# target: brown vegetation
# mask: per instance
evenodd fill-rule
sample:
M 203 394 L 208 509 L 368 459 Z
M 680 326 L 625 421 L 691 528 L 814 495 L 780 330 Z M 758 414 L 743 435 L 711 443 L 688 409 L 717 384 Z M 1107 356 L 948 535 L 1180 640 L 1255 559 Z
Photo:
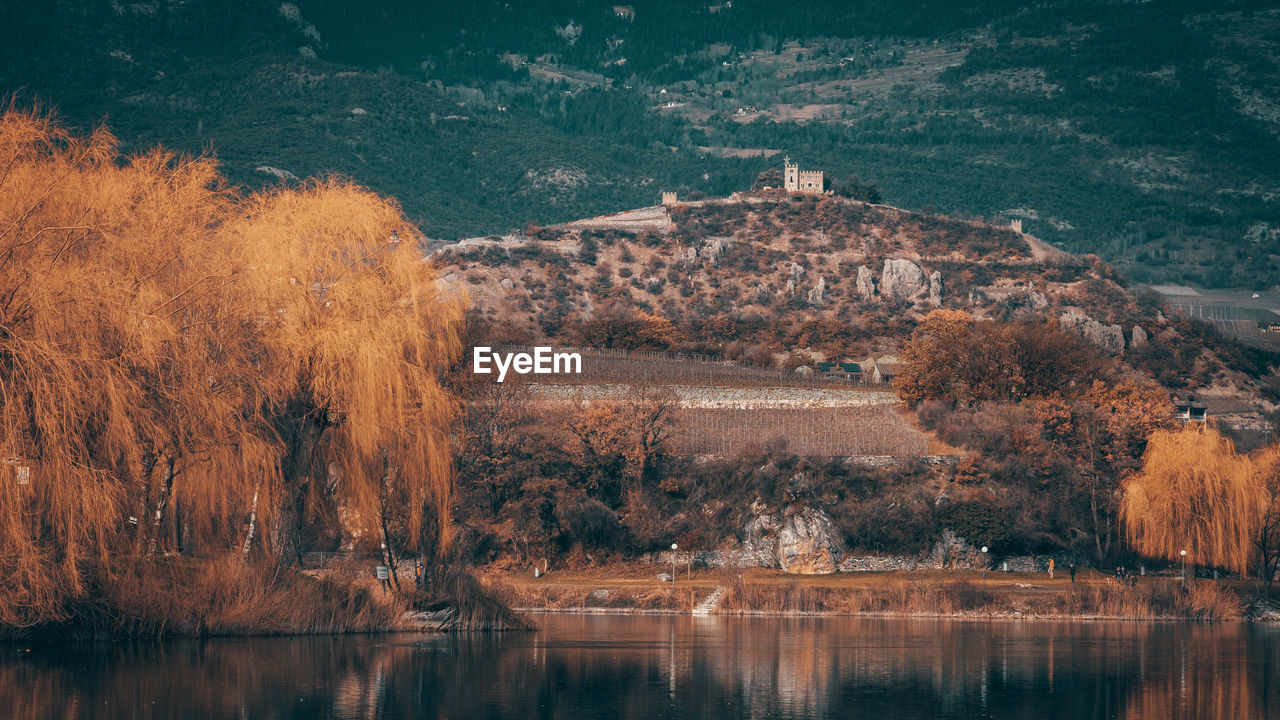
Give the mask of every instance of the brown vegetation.
M 1122 513 L 1129 542 L 1143 555 L 1246 574 L 1254 564 L 1255 542 L 1259 538 L 1269 499 L 1252 459 L 1236 454 L 1232 443 L 1211 428 L 1190 423 L 1178 432 L 1161 431 L 1151 435 L 1141 471 L 1125 481 Z
M 213 161 L 155 152 L 123 159 L 105 129 L 83 138 L 67 133 L 45 114 L 9 109 L 0 118 L 0 454 L 0 626 L 26 627 L 69 620 L 80 603 L 119 592 L 131 582 L 126 557 L 149 563 L 160 554 L 240 555 L 288 560 L 313 541 L 357 535 L 428 552 L 446 542 L 452 481 L 449 427 L 455 405 L 436 377 L 457 352 L 461 302 L 439 295 L 434 271 L 421 262 L 413 231 L 394 204 L 344 182 L 330 181 L 248 195 L 224 184 Z

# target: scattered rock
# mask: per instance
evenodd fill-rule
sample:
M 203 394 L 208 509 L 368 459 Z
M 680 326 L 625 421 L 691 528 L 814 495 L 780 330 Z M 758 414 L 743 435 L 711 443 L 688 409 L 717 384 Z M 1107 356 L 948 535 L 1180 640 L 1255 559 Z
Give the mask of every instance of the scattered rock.
M 871 300 L 875 298 L 877 294 L 875 276 L 873 271 L 864 265 L 857 268 L 856 287 L 857 291 L 862 298 L 866 300 Z
M 728 239 L 720 237 L 713 237 L 705 249 L 704 254 L 708 261 L 714 265 L 719 263 L 717 262 L 723 255 L 728 246 Z
M 1031 310 L 1040 310 L 1048 306 L 1049 302 L 1047 296 L 1043 293 L 1036 291 L 1033 282 L 1028 282 L 1022 289 L 1025 296 L 1025 303 Z
M 610 596 L 610 591 L 606 589 L 597 589 L 592 591 L 590 595 L 593 599 L 600 600 L 605 600 Z
M 887 297 L 896 297 L 911 300 L 917 299 L 928 292 L 923 272 L 915 263 L 905 259 L 885 259 L 884 267 L 879 287 L 880 293 Z
M 942 293 L 943 291 L 941 273 L 935 270 L 930 276 L 929 289 L 929 301 L 933 306 L 938 307 L 942 305 Z
M 820 276 L 814 287 L 810 289 L 807 295 L 808 304 L 816 306 L 825 304 L 825 278 Z
M 257 166 L 255 171 L 272 175 L 281 180 L 297 181 L 298 177 L 292 173 L 286 170 L 270 166 Z
M 669 573 L 659 573 L 657 579 L 661 582 L 673 582 L 673 576 Z
M 513 289 L 514 285 L 513 281 L 508 278 L 503 278 L 499 283 L 502 288 L 509 290 Z
M 355 107 L 351 109 L 351 114 L 355 116 L 362 116 L 367 114 L 367 111 L 364 109 L 359 107 Z
M 778 533 L 778 554 L 779 564 L 785 572 L 792 574 L 830 574 L 836 571 L 843 548 L 839 535 L 829 517 L 822 510 L 805 507 L 792 512 L 786 516 Z
M 805 268 L 798 263 L 792 262 L 788 270 L 789 279 L 793 283 L 799 280 L 805 271 Z

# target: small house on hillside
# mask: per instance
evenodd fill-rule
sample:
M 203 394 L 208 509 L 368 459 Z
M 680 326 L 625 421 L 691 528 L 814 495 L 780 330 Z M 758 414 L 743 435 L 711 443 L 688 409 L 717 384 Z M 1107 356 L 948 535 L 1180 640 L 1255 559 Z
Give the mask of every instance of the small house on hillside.
M 883 358 L 875 362 L 872 377 L 873 382 L 880 383 L 888 383 L 895 377 L 901 364 L 897 359 L 891 358 Z
M 1196 421 L 1203 422 L 1211 418 L 1227 426 L 1237 429 L 1269 429 L 1270 423 L 1264 420 L 1258 408 L 1244 398 L 1226 395 L 1177 394 L 1173 399 L 1175 417 L 1182 422 Z
M 1206 419 L 1207 413 L 1207 408 L 1193 395 L 1185 395 L 1181 396 L 1175 395 L 1173 399 L 1175 413 L 1175 417 L 1179 420 L 1183 422 L 1193 421 L 1202 422 Z

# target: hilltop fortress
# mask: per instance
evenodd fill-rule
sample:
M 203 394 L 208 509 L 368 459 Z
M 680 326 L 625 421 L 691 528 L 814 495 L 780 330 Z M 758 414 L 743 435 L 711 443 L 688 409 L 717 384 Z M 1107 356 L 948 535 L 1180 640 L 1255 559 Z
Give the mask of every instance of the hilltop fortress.
M 784 160 L 784 189 L 788 192 L 796 192 L 812 194 L 824 194 L 824 172 L 819 170 L 801 170 L 797 163 L 792 163 L 788 156 Z

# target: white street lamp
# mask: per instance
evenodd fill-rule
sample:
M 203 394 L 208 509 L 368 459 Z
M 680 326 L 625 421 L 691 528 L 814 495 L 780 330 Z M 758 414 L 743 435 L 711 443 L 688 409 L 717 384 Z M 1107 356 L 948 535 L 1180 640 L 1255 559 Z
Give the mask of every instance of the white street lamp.
M 981 547 L 981 551 L 983 554 L 983 559 L 982 561 L 983 565 L 982 578 L 985 585 L 986 572 L 987 568 L 987 559 L 988 547 L 984 545 Z
M 1187 551 L 1184 549 L 1180 551 L 1182 563 L 1182 581 L 1185 587 L 1187 578 L 1186 573 L 1186 559 Z
M 672 580 L 673 586 L 676 581 L 676 560 L 675 551 L 678 550 L 678 546 L 676 543 L 672 543 L 671 547 L 672 553 Z

